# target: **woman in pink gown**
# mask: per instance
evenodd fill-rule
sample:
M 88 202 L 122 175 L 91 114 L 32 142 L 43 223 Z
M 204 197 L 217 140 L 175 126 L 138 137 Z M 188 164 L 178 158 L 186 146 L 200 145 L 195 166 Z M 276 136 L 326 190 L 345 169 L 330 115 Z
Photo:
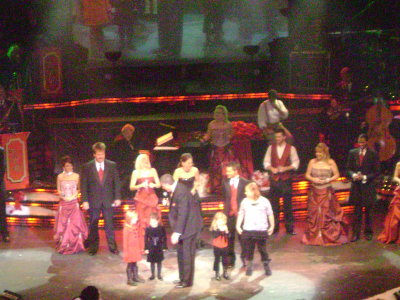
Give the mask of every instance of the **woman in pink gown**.
M 73 164 L 72 159 L 68 156 L 62 157 L 63 172 L 57 176 L 57 190 L 60 197 L 60 201 L 58 210 L 56 214 L 54 232 L 55 230 L 54 238 L 56 242 L 56 251 L 61 254 L 74 254 L 85 250 L 84 245 L 84 241 L 86 240 L 88 233 L 87 227 L 84 216 L 80 209 L 78 200 L 79 186 L 79 175 L 73 172 Z
M 154 212 L 158 214 L 161 219 L 161 211 L 158 205 L 159 200 L 154 189 L 161 186 L 157 171 L 151 167 L 149 156 L 146 154 L 139 154 L 135 163 L 135 169 L 132 174 L 130 185 L 130 190 L 137 191 L 134 198 L 138 219 L 141 247 L 144 251 L 144 241 L 145 229 L 149 226 L 150 218 L 150 214 Z
M 393 242 L 399 244 L 400 244 L 400 186 L 397 186 L 394 192 L 394 196 L 389 206 L 388 214 L 385 219 L 384 225 L 384 229 L 378 237 L 378 241 L 385 243 L 389 243 Z M 397 184 L 400 184 L 400 162 L 398 162 L 395 169 L 393 179 Z
M 302 243 L 309 245 L 329 246 L 334 245 L 339 245 L 348 242 L 348 227 L 344 219 L 344 213 L 334 194 L 331 182 L 335 180 L 339 177 L 339 172 L 336 164 L 334 160 L 330 158 L 328 145 L 320 142 L 316 147 L 316 157 L 309 162 L 305 177 L 311 182 L 311 186 L 308 199 L 308 212 L 306 229 L 302 239 Z

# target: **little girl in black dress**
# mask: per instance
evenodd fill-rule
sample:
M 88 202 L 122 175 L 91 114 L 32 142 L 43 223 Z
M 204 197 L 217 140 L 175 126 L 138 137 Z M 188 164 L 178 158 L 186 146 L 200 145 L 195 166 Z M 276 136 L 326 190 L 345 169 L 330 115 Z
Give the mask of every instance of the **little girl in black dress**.
M 162 264 L 163 259 L 164 261 L 164 256 L 163 252 L 167 249 L 166 238 L 166 233 L 164 228 L 159 223 L 159 216 L 155 213 L 150 213 L 150 226 L 146 228 L 145 233 L 145 252 L 147 255 L 147 262 L 151 262 L 151 275 L 150 280 L 155 280 L 155 266 L 157 262 L 157 279 L 162 280 L 161 272 Z

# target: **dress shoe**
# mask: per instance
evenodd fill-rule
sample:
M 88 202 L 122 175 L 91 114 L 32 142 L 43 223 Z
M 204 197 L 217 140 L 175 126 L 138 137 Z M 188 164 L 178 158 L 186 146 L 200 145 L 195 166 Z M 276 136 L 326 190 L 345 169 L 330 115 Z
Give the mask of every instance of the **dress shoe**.
M 153 276 L 152 274 L 149 278 L 149 280 L 154 280 L 155 278 L 154 274 Z
M 176 285 L 175 287 L 178 288 L 186 288 L 192 286 L 186 283 L 182 282 L 182 283 Z
M 87 251 L 90 256 L 93 256 L 97 253 L 97 249 L 90 249 L 89 247 L 88 251 Z
M 369 241 L 372 240 L 373 235 L 371 234 L 373 233 L 365 233 L 365 239 Z
M 163 277 L 160 275 L 157 276 L 158 280 L 163 281 Z
M 174 279 L 173 284 L 177 285 L 182 284 L 182 281 L 180 280 L 175 280 Z
M 119 254 L 119 250 L 116 248 L 112 249 L 110 249 L 110 252 L 113 254 L 118 255 Z

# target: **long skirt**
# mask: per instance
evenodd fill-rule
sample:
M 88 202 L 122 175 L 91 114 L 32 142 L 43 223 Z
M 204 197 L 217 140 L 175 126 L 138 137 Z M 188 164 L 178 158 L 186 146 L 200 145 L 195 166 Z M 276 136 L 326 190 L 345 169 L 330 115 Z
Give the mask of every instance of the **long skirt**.
M 378 241 L 385 243 L 389 243 L 393 242 L 399 244 L 400 244 L 400 205 L 399 186 L 395 191 L 395 195 L 392 200 L 389 206 L 388 214 L 386 216 L 384 224 L 384 229 L 378 237 Z

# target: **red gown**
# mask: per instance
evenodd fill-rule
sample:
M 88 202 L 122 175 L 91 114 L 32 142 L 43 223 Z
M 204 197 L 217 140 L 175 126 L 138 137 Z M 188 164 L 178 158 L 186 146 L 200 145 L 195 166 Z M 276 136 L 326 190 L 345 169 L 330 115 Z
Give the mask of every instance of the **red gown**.
M 123 230 L 123 257 L 124 261 L 128 263 L 137 262 L 142 259 L 142 255 L 143 249 L 140 245 L 140 226 L 137 224 L 130 225 L 125 223 Z
M 137 191 L 134 199 L 136 207 L 136 211 L 138 215 L 138 219 L 140 230 L 140 243 L 141 249 L 144 249 L 144 244 L 145 230 L 149 225 L 150 218 L 150 214 L 154 212 L 158 214 L 159 218 L 161 218 L 161 211 L 158 206 L 158 202 L 159 200 L 153 188 L 147 187 L 149 188 L 141 188 Z M 144 177 L 137 179 L 137 185 L 138 185 L 146 181 L 149 183 L 155 183 L 154 177 Z
M 378 241 L 385 243 L 389 243 L 393 242 L 399 244 L 400 244 L 400 187 L 397 187 L 394 192 L 394 196 L 389 206 L 388 214 L 385 219 L 384 225 L 384 229 L 378 237 Z

